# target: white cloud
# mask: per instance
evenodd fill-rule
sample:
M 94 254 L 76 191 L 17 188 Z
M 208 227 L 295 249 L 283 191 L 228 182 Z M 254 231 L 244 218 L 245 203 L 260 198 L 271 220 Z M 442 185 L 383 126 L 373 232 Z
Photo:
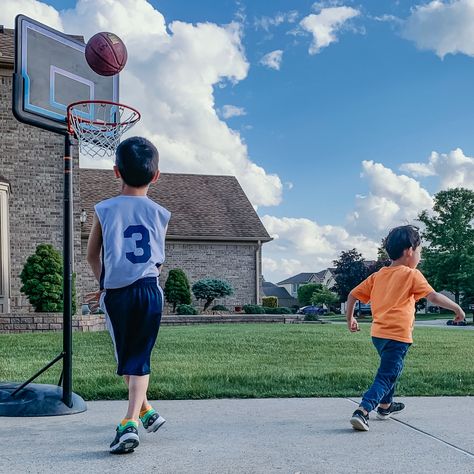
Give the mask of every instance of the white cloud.
M 323 8 L 319 14 L 311 14 L 307 16 L 300 22 L 300 26 L 306 31 L 310 32 L 313 36 L 313 40 L 308 52 L 313 55 L 319 53 L 321 49 L 326 47 L 338 40 L 336 35 L 348 20 L 359 15 L 360 11 L 351 7 L 343 6 L 335 7 Z
M 378 236 L 392 227 L 414 222 L 421 210 L 431 208 L 433 201 L 428 191 L 423 188 L 418 181 L 405 175 L 398 175 L 384 165 L 370 161 L 362 161 L 363 170 L 362 177 L 368 180 L 369 192 L 367 196 L 356 196 L 355 210 L 348 217 L 349 228 L 356 232 L 371 236 Z
M 462 149 L 458 148 L 446 154 L 442 153 L 432 152 L 427 163 L 408 163 L 401 166 L 401 170 L 409 172 L 416 177 L 438 176 L 440 180 L 440 189 L 446 189 L 458 187 L 462 187 L 474 190 L 474 158 L 465 155 Z
M 43 3 L 31 0 L 30 7 L 38 12 L 33 15 L 39 20 L 51 24 L 52 19 L 59 18 L 65 32 L 84 35 L 86 40 L 98 31 L 113 31 L 125 41 L 129 55 L 128 63 L 121 75 L 121 101 L 142 111 L 142 120 L 133 130 L 132 134 L 141 134 L 152 140 L 160 150 L 162 170 L 168 172 L 185 172 L 236 175 L 254 205 L 277 205 L 281 200 L 283 184 L 277 175 L 267 173 L 264 169 L 251 161 L 247 148 L 239 133 L 229 127 L 218 117 L 213 88 L 238 83 L 246 78 L 249 66 L 243 50 L 241 24 L 234 22 L 223 26 L 212 23 L 193 24 L 177 21 L 167 24 L 163 15 L 145 0 L 78 0 L 74 9 L 58 12 Z M 13 26 L 13 17 L 18 11 L 19 0 L 2 0 L 2 12 L 14 12 L 3 22 L 8 26 Z M 83 165 L 96 166 L 96 162 L 83 160 Z
M 265 55 L 261 58 L 260 63 L 265 66 L 272 69 L 278 70 L 280 69 L 283 55 L 283 51 L 281 50 L 277 50 L 270 52 Z
M 299 13 L 295 10 L 283 13 L 278 11 L 273 17 L 265 16 L 258 18 L 254 20 L 254 25 L 256 29 L 260 28 L 268 32 L 272 27 L 276 27 L 284 23 L 293 23 L 297 20 Z
M 278 217 L 266 215 L 261 219 L 267 230 L 274 240 L 263 246 L 264 264 L 264 274 L 266 279 L 270 281 L 277 281 L 297 273 L 308 271 L 318 271 L 331 266 L 334 259 L 338 258 L 342 250 L 348 250 L 355 247 L 367 258 L 375 258 L 377 253 L 377 242 L 360 235 L 352 235 L 341 226 L 321 225 L 314 221 L 303 218 Z
M 441 58 L 448 54 L 462 53 L 474 57 L 474 37 L 472 33 L 472 27 L 474 23 L 474 0 L 451 0 L 447 1 L 435 0 L 425 4 L 419 5 L 413 8 L 402 29 L 402 35 L 407 39 L 414 41 L 419 49 L 433 50 Z
M 35 0 L 2 0 L 0 12 L 0 24 L 10 28 L 14 27 L 14 18 L 20 13 L 32 18 L 37 19 L 58 30 L 63 31 L 63 25 L 59 13 L 55 8 Z
M 237 116 L 242 116 L 246 115 L 246 112 L 244 108 L 238 107 L 231 105 L 224 105 L 221 110 L 222 118 L 226 119 Z

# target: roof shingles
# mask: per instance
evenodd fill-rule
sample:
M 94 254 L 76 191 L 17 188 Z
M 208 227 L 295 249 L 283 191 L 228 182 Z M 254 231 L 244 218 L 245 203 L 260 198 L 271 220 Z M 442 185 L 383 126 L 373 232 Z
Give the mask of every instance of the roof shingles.
M 162 173 L 158 182 L 150 187 L 148 196 L 172 212 L 167 235 L 169 239 L 228 240 L 270 241 L 270 237 L 236 178 L 232 176 L 178 174 Z M 87 213 L 87 220 L 82 231 L 89 233 L 91 225 L 94 205 L 100 201 L 118 195 L 120 191 L 120 181 L 115 178 L 112 170 L 94 169 L 80 169 L 81 206 Z

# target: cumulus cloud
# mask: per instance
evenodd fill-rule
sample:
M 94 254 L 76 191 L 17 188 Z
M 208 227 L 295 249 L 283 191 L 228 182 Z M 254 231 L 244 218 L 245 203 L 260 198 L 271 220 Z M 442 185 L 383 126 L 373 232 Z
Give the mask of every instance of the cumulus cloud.
M 472 33 L 472 26 L 474 22 L 474 0 L 434 0 L 426 4 L 419 5 L 413 8 L 411 14 L 405 22 L 402 28 L 402 35 L 407 39 L 414 41 L 419 49 L 432 50 L 441 58 L 448 54 L 462 53 L 474 57 L 474 37 Z
M 283 51 L 281 50 L 277 50 L 270 52 L 265 55 L 261 58 L 260 63 L 265 66 L 272 69 L 278 70 L 280 69 L 283 55 Z
M 98 31 L 113 31 L 121 37 L 127 46 L 129 57 L 127 65 L 121 75 L 121 101 L 140 109 L 143 120 L 134 128 L 132 133 L 145 135 L 158 146 L 162 159 L 161 163 L 163 171 L 236 175 L 254 205 L 276 205 L 281 201 L 282 183 L 277 175 L 267 173 L 263 168 L 252 162 L 245 144 L 238 131 L 233 130 L 219 117 L 214 97 L 214 88 L 236 83 L 245 79 L 249 68 L 242 43 L 241 25 L 235 21 L 225 26 L 212 23 L 193 24 L 177 21 L 167 24 L 163 15 L 145 0 L 78 0 L 74 8 L 58 12 L 41 2 L 32 0 L 2 0 L 3 23 L 11 27 L 20 2 L 30 5 L 30 14 L 39 20 L 73 34 L 83 34 L 86 40 Z M 96 162 L 83 160 L 82 166 L 97 166 Z
M 427 190 L 423 188 L 419 182 L 412 178 L 405 175 L 398 175 L 390 169 L 381 164 L 370 161 L 362 161 L 363 172 L 361 176 L 368 181 L 369 189 L 368 195 L 360 195 L 356 197 L 355 209 L 348 217 L 348 224 L 350 229 L 356 232 L 360 232 L 370 236 L 378 236 L 390 228 L 395 226 L 414 222 L 421 211 L 432 207 L 433 201 Z
M 221 110 L 222 118 L 226 119 L 237 116 L 242 116 L 246 115 L 246 112 L 244 108 L 233 106 L 235 105 L 224 105 Z
M 277 281 L 297 273 L 318 271 L 331 266 L 334 259 L 338 258 L 342 250 L 348 250 L 355 247 L 367 258 L 376 258 L 378 243 L 361 235 L 351 235 L 347 230 L 340 226 L 322 225 L 309 219 L 301 218 L 278 217 L 266 215 L 261 219 L 267 230 L 274 240 L 263 247 L 264 263 L 264 275 L 267 280 Z
M 458 148 L 448 153 L 444 153 L 432 152 L 426 163 L 407 163 L 401 166 L 401 170 L 408 172 L 417 177 L 438 176 L 440 180 L 440 189 L 446 189 L 458 187 L 462 187 L 474 190 L 474 158 L 465 155 L 462 149 Z
M 318 14 L 311 14 L 305 17 L 300 23 L 300 27 L 313 35 L 313 40 L 308 52 L 312 55 L 319 53 L 320 50 L 328 46 L 332 43 L 338 41 L 337 34 L 344 26 L 347 21 L 359 15 L 360 11 L 351 7 L 343 6 L 336 7 L 322 8 Z
M 2 0 L 0 12 L 0 24 L 12 28 L 14 25 L 14 18 L 20 13 L 32 18 L 37 19 L 58 30 L 63 31 L 63 25 L 59 13 L 55 8 L 35 0 Z

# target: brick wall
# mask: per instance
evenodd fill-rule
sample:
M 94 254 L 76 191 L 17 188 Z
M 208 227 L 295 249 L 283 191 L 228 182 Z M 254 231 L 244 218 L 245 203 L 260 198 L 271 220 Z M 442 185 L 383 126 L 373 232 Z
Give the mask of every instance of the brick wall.
M 12 70 L 0 70 L 0 172 L 11 183 L 11 192 L 9 200 L 10 216 L 11 284 L 11 312 L 28 306 L 28 301 L 20 291 L 20 274 L 27 257 L 33 253 L 39 243 L 50 243 L 62 252 L 63 207 L 63 167 L 64 137 L 18 122 L 14 117 L 11 110 L 12 84 Z M 80 252 L 79 217 L 79 180 L 73 178 L 73 186 L 75 205 L 74 215 L 75 237 L 75 252 Z M 77 147 L 73 147 L 74 165 L 77 171 L 78 165 Z
M 232 309 L 237 305 L 255 304 L 256 298 L 255 284 L 257 243 L 201 242 L 190 242 L 166 241 L 166 260 L 160 280 L 164 287 L 169 270 L 180 267 L 187 275 L 191 285 L 198 280 L 204 278 L 217 278 L 226 280 L 235 288 L 235 293 L 230 297 L 216 301 L 216 304 L 223 304 Z M 86 262 L 86 240 L 84 239 L 80 258 L 77 259 L 77 270 L 82 276 L 83 292 L 93 291 L 97 289 L 97 284 Z M 196 305 L 202 307 L 204 302 L 193 301 Z M 166 308 L 167 313 L 171 308 Z
M 11 313 L 0 315 L 0 333 L 44 332 L 55 331 L 62 331 L 63 324 L 63 315 L 59 313 Z M 105 330 L 105 321 L 103 315 L 75 315 L 72 320 L 73 331 L 77 331 L 84 332 Z

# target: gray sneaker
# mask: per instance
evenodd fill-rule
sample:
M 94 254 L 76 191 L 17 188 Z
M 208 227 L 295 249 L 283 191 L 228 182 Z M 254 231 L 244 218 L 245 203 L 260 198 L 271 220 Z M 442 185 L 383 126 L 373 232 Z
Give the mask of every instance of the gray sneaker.
M 148 433 L 155 432 L 167 421 L 162 417 L 152 408 L 147 411 L 143 417 L 140 417 L 141 423 L 142 421 L 143 426 Z
M 369 414 L 365 415 L 363 411 L 360 409 L 356 409 L 358 410 L 355 410 L 350 420 L 350 422 L 354 429 L 360 431 L 368 431 L 369 429 Z
M 389 418 L 394 414 L 398 413 L 404 410 L 405 406 L 403 403 L 396 402 L 392 402 L 389 408 L 385 409 L 380 407 L 381 406 L 378 407 L 376 413 L 376 417 L 381 420 L 384 420 Z

